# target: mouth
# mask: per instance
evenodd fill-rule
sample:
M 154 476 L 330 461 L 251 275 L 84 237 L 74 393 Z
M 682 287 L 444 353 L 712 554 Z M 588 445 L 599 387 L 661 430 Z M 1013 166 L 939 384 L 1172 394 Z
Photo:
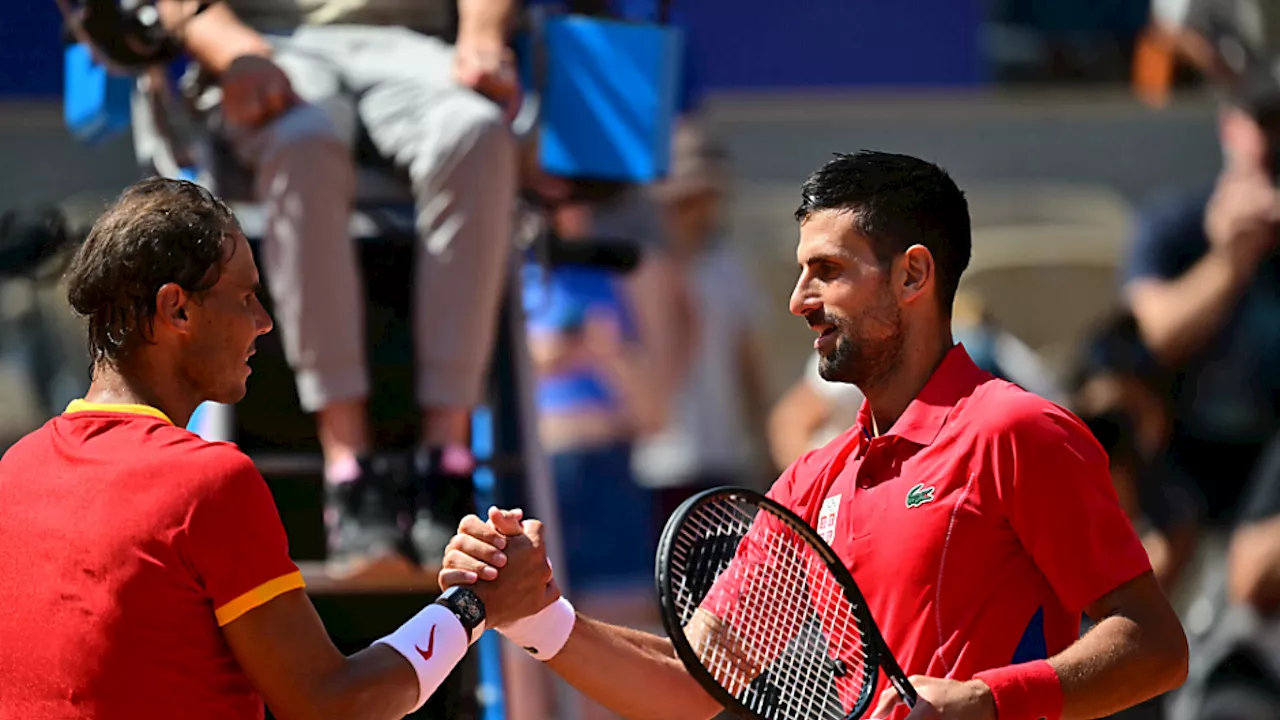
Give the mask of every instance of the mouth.
M 814 342 L 814 348 L 820 351 L 834 344 L 837 334 L 837 327 L 833 325 L 815 325 L 811 327 L 818 335 Z

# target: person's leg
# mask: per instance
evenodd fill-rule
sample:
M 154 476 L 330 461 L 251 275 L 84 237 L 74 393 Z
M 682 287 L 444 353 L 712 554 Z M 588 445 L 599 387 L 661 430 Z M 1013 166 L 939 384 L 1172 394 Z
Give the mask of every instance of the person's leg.
M 261 129 L 228 134 L 236 150 L 254 171 L 255 192 L 266 213 L 266 233 L 262 250 L 263 263 L 286 356 L 294 370 L 300 403 L 304 411 L 316 413 L 318 438 L 323 449 L 327 484 L 326 519 L 330 534 L 330 556 L 367 570 L 370 562 L 404 564 L 397 559 L 396 492 L 390 474 L 372 466 L 365 405 L 368 389 L 363 302 L 357 253 L 347 231 L 355 193 L 355 176 L 350 150 L 355 107 L 342 95 L 337 68 L 325 59 L 326 39 L 303 32 L 279 43 L 275 58 L 304 102 Z
M 516 147 L 498 106 L 471 91 L 457 86 L 451 77 L 452 48 L 438 40 L 400 29 L 360 56 L 358 66 L 368 72 L 354 81 L 362 88 L 359 113 L 376 148 L 408 169 L 417 197 L 417 222 L 422 242 L 418 258 L 414 304 L 418 402 L 422 410 L 422 448 L 416 459 L 421 498 L 414 539 L 424 561 L 438 558 L 462 514 L 473 510 L 469 440 L 470 411 L 481 401 L 488 371 L 511 241 L 516 189 Z M 402 71 L 387 75 L 387 67 Z

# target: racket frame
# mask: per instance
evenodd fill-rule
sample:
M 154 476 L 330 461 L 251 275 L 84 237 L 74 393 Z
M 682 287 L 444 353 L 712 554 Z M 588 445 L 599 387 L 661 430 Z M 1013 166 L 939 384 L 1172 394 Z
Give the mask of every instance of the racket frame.
M 848 569 L 836 553 L 811 526 L 786 507 L 754 490 L 734 487 L 718 487 L 702 491 L 684 501 L 671 516 L 664 528 L 658 545 L 655 569 L 655 582 L 661 608 L 662 622 L 678 656 L 692 676 L 724 707 L 743 717 L 755 718 L 760 717 L 719 684 L 705 667 L 686 637 L 678 616 L 669 568 L 676 533 L 697 506 L 718 497 L 738 498 L 769 512 L 803 538 L 832 573 L 852 607 L 864 635 L 867 672 L 871 677 L 862 690 L 854 707 L 844 720 L 856 720 L 870 709 L 881 669 L 908 706 L 915 706 L 917 694 L 886 644 L 861 592 Z

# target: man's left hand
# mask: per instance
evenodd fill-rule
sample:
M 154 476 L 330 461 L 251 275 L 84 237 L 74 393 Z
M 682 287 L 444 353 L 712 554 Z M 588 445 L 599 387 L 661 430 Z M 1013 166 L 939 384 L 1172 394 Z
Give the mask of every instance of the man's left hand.
M 907 716 L 907 720 L 996 720 L 996 710 L 993 697 L 988 686 L 980 680 L 972 680 L 965 682 L 920 676 L 913 676 L 908 679 L 917 692 L 918 698 L 915 706 Z M 894 688 L 890 686 L 882 692 L 875 708 L 870 717 L 877 720 L 890 717 L 895 707 L 903 702 Z

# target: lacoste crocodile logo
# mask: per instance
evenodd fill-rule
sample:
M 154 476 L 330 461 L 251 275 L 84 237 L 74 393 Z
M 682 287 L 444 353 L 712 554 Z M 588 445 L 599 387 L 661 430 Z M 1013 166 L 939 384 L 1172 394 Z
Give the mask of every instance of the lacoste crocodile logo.
M 905 500 L 906 507 L 910 509 L 915 508 L 934 501 L 935 497 L 935 488 L 925 486 L 921 483 L 914 486 L 908 491 Z

